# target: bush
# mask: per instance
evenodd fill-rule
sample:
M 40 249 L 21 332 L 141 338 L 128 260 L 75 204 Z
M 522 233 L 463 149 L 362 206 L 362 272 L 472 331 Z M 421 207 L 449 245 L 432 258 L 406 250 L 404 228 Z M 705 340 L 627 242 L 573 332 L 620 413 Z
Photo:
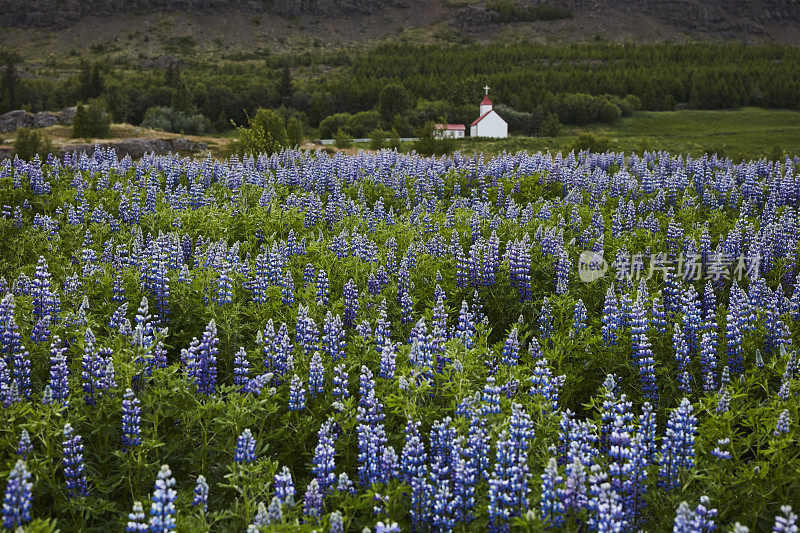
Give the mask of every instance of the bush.
M 387 141 L 386 136 L 387 138 L 386 132 L 379 129 L 375 129 L 370 135 L 371 138 L 370 143 L 370 148 L 374 150 L 379 150 L 386 147 Z
M 38 154 L 41 159 L 45 159 L 47 155 L 53 151 L 51 140 L 38 131 L 26 128 L 22 128 L 17 131 L 16 139 L 13 146 L 15 155 L 21 159 L 26 160 L 31 160 Z
M 557 96 L 553 103 L 551 111 L 555 112 L 562 123 L 574 125 L 582 125 L 599 122 L 612 123 L 622 115 L 622 111 L 607 96 L 594 96 L 577 92 L 576 94 L 562 94 Z
M 296 116 L 292 116 L 287 122 L 286 133 L 288 146 L 293 147 L 299 147 L 303 140 L 303 129 L 301 121 Z
M 353 143 L 353 138 L 349 135 L 343 130 L 340 128 L 334 136 L 335 142 L 335 146 L 339 148 L 348 148 L 352 147 Z
M 210 129 L 210 123 L 208 119 L 201 114 L 189 115 L 181 111 L 176 111 L 170 107 L 162 106 L 150 107 L 145 113 L 141 126 L 147 128 L 176 133 L 182 133 L 190 135 L 196 135 L 208 132 Z
M 340 130 L 346 130 L 351 115 L 348 113 L 341 113 L 337 114 L 331 115 L 321 121 L 319 126 L 320 132 L 320 136 L 323 138 L 332 138 Z
M 386 147 L 393 150 L 401 151 L 402 147 L 402 143 L 400 139 L 400 136 L 394 128 L 389 131 L 387 140 Z
M 285 132 L 282 119 L 271 110 L 259 109 L 254 117 L 249 118 L 249 127 L 239 127 L 239 139 L 231 145 L 232 151 L 241 157 L 248 154 L 257 155 L 263 153 L 271 154 L 279 151 L 283 148 L 285 140 Z
M 454 151 L 456 146 L 456 140 L 448 137 L 440 138 L 435 135 L 434 124 L 431 120 L 417 130 L 416 133 L 418 140 L 414 142 L 413 148 L 420 154 L 425 155 L 439 155 L 448 154 Z
M 269 109 L 259 108 L 256 112 L 255 116 L 250 119 L 251 125 L 257 125 L 270 135 L 280 146 L 285 146 L 286 142 L 286 131 L 284 121 L 279 114 L 274 111 Z
M 588 132 L 586 133 L 581 133 L 571 147 L 573 151 L 578 152 L 587 150 L 591 152 L 600 153 L 607 151 L 610 147 L 610 143 L 609 139 L 605 137 L 597 136 L 594 133 Z
M 380 114 L 387 122 L 393 119 L 397 115 L 405 113 L 413 107 L 413 102 L 411 97 L 407 90 L 401 85 L 397 84 L 389 84 L 382 89 L 378 98 L 377 109 Z
M 540 135 L 547 137 L 554 137 L 559 135 L 560 131 L 560 125 L 558 117 L 555 113 L 548 112 L 545 117 L 540 130 Z
M 96 100 L 87 105 L 78 104 L 73 122 L 73 137 L 78 138 L 102 138 L 109 136 L 111 119 L 109 114 L 105 110 L 104 104 Z
M 381 115 L 376 111 L 364 111 L 352 115 L 348 121 L 346 129 L 348 133 L 357 138 L 361 138 L 365 137 L 371 132 L 381 126 L 382 122 Z

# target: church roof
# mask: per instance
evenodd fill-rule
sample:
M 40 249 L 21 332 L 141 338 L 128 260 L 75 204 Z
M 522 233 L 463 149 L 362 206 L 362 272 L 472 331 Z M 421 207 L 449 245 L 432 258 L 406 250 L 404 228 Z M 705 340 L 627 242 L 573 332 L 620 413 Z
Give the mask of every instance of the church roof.
M 494 110 L 489 110 L 474 121 L 469 125 L 472 126 L 473 126 L 477 124 L 488 115 L 494 112 Z M 485 100 L 488 99 L 487 97 Z
M 485 95 L 480 105 L 482 106 L 485 105 L 493 105 L 492 103 L 487 94 L 487 95 Z

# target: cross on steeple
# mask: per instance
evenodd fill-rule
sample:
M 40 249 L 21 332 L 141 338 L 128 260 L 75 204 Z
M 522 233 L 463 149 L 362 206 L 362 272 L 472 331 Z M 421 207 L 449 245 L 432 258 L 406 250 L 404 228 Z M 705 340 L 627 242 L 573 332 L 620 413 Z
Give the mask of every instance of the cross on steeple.
M 487 85 L 484 86 L 485 94 L 488 95 L 489 86 Z

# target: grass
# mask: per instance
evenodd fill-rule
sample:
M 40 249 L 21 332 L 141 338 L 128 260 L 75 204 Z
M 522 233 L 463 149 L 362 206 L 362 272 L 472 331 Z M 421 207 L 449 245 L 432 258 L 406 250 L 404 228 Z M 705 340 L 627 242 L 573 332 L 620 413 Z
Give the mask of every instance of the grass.
M 792 155 L 800 155 L 800 112 L 795 111 L 754 108 L 743 108 L 738 110 L 709 111 L 699 110 L 684 110 L 668 112 L 637 112 L 632 116 L 620 119 L 615 125 L 595 125 L 583 127 L 563 127 L 561 136 L 536 138 L 522 137 L 512 137 L 500 140 L 466 139 L 460 147 L 462 153 L 475 151 L 491 154 L 507 151 L 514 152 L 521 150 L 536 151 L 569 151 L 580 133 L 589 132 L 608 139 L 611 150 L 629 152 L 647 149 L 689 154 L 696 156 L 709 152 L 717 152 L 734 159 L 772 157 L 784 151 Z

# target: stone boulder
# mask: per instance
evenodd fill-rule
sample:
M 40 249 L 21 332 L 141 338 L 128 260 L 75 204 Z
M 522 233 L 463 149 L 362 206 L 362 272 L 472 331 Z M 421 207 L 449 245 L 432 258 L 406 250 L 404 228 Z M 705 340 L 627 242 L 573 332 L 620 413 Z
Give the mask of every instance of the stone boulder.
M 0 132 L 9 132 L 20 128 L 33 126 L 34 119 L 33 115 L 23 110 L 12 110 L 0 116 Z

